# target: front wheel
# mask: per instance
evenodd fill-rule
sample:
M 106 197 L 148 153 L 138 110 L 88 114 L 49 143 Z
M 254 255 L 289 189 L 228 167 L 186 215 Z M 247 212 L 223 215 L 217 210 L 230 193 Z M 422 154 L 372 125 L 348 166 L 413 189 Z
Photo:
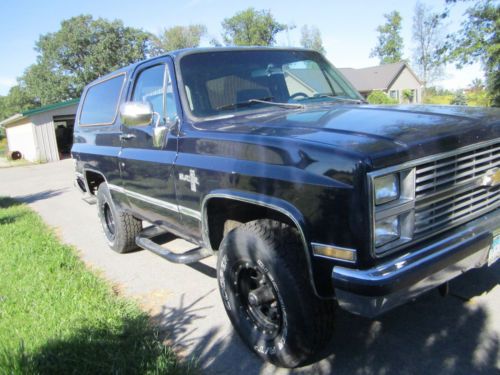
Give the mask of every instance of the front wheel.
M 295 229 L 285 224 L 270 220 L 257 220 L 245 224 L 229 232 L 222 242 L 218 259 L 218 277 L 219 287 L 226 311 L 235 328 L 247 345 L 263 359 L 282 367 L 294 367 L 304 364 L 320 351 L 329 341 L 333 332 L 333 301 L 320 299 L 314 294 L 308 273 L 302 244 Z

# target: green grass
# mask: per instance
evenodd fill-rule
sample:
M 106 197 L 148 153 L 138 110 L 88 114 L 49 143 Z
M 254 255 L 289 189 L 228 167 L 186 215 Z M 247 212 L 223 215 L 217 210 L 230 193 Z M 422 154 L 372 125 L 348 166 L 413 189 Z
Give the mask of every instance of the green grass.
M 150 326 L 148 316 L 139 309 L 136 304 L 115 295 L 108 284 L 86 269 L 71 247 L 62 245 L 37 215 L 25 206 L 7 198 L 0 198 L 0 374 L 183 374 L 196 371 L 188 365 L 180 363 L 173 352 L 162 344 L 154 328 Z

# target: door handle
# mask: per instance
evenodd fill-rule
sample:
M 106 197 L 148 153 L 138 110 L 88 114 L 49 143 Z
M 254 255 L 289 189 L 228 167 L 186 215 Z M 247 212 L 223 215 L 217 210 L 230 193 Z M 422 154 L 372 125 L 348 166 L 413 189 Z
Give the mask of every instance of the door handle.
M 135 136 L 137 135 L 135 135 L 131 133 L 124 133 L 126 134 L 122 134 L 119 136 L 121 140 L 129 140 L 137 137 Z

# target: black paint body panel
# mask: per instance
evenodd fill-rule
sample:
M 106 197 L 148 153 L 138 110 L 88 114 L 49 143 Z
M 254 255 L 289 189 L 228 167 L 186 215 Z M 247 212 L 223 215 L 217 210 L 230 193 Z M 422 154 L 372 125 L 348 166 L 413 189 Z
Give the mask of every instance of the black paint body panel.
M 356 249 L 358 256 L 357 263 L 350 266 L 362 269 L 374 266 L 379 261 L 370 255 L 369 214 L 366 173 L 378 169 L 500 137 L 499 111 L 495 109 L 425 106 L 379 106 L 333 103 L 311 104 L 302 109 L 289 109 L 270 107 L 268 111 L 225 118 L 193 120 L 182 111 L 181 99 L 178 93 L 176 99 L 180 110 L 178 123 L 170 128 L 164 146 L 160 149 L 151 145 L 150 126 L 143 129 L 128 129 L 117 119 L 113 125 L 88 127 L 78 126 L 80 108 L 77 116 L 72 153 L 77 162 L 77 172 L 98 171 L 111 184 L 199 213 L 201 218 L 156 207 L 122 194 L 112 193 L 118 204 L 141 218 L 163 226 L 191 241 L 207 247 L 202 214 L 205 197 L 216 192 L 242 194 L 272 201 L 279 205 L 284 202 L 282 209 L 295 208 L 292 214 L 303 230 L 307 244 L 315 242 Z M 313 257 L 308 247 L 309 256 L 316 285 L 330 285 L 331 270 L 338 262 Z M 137 64 L 121 70 L 127 72 L 127 82 L 120 104 L 129 98 L 133 80 L 142 64 Z M 174 54 L 151 60 L 171 64 L 178 81 L 178 61 L 183 54 Z M 200 182 L 194 192 L 189 182 L 179 179 L 179 174 L 188 175 L 192 169 Z M 131 144 L 120 140 L 120 134 L 132 131 L 138 136 Z M 331 291 L 329 287 L 318 287 L 326 293 Z

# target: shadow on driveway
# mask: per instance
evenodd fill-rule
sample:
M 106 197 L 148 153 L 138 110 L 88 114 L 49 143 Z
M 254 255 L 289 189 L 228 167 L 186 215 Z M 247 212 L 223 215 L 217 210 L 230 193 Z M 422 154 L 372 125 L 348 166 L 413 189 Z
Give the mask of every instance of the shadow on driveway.
M 28 203 L 28 204 L 43 200 L 49 199 L 56 196 L 60 195 L 69 190 L 68 188 L 64 188 L 62 189 L 52 190 L 47 190 L 40 192 L 32 194 L 30 194 L 22 196 L 17 196 L 14 198 L 24 203 Z
M 383 374 L 498 374 L 500 366 L 500 341 L 497 333 L 488 326 L 488 313 L 483 306 L 466 300 L 493 289 L 500 281 L 500 263 L 493 267 L 473 271 L 453 281 L 451 287 L 451 295 L 446 298 L 440 297 L 436 291 L 430 292 L 414 302 L 400 307 L 376 320 L 367 319 L 355 316 L 338 309 L 336 315 L 336 329 L 333 340 L 323 354 L 329 357 L 310 366 L 292 370 L 278 369 L 262 362 L 247 349 L 234 331 L 227 337 L 217 340 L 218 330 L 214 329 L 200 339 L 194 334 L 196 325 L 195 321 L 199 319 L 209 319 L 209 306 L 204 306 L 203 297 L 189 305 L 180 304 L 178 308 L 166 309 L 154 317 L 154 322 L 160 325 L 171 342 L 180 350 L 195 342 L 193 356 L 207 373 L 244 374 L 320 374 L 356 374 L 360 375 Z

